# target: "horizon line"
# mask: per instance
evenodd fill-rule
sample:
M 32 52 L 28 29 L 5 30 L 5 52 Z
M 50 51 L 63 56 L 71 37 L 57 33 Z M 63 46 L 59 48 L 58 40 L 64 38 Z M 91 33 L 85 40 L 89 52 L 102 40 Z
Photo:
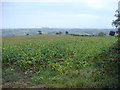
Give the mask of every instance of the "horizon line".
M 1 29 L 36 29 L 43 28 L 47 28 L 51 29 L 52 28 L 52 29 L 56 28 L 61 29 L 116 29 L 114 28 L 77 28 L 71 27 L 69 28 L 65 27 L 67 28 L 63 27 L 65 28 L 61 27 L 35 27 L 36 28 L 32 27 L 34 28 L 0 28 Z

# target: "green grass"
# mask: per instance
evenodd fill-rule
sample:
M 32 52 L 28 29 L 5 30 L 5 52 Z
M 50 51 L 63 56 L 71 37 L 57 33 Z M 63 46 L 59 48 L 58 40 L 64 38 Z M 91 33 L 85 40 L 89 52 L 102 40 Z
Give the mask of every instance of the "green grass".
M 20 74 L 13 72 L 11 68 L 7 68 L 9 69 L 4 70 L 2 74 L 3 77 L 2 78 L 3 82 L 12 82 L 17 81 L 21 78 Z
M 53 87 L 58 88 L 63 87 L 61 88 L 70 87 L 110 87 L 113 83 L 109 82 L 113 80 L 117 82 L 116 79 L 111 76 L 106 74 L 102 75 L 101 70 L 104 70 L 104 68 L 101 68 L 102 59 L 103 59 L 108 55 L 109 49 L 116 41 L 117 39 L 114 37 L 109 36 L 99 37 L 83 37 L 64 35 L 31 35 L 29 36 L 25 36 L 5 37 L 3 39 L 3 46 L 2 50 L 3 52 L 2 57 L 3 61 L 3 65 L 7 65 L 11 66 L 12 65 L 16 65 L 20 67 L 23 71 L 28 71 L 28 72 L 32 71 L 34 73 L 30 80 L 33 83 L 41 83 L 46 86 L 49 87 Z M 117 84 L 115 83 L 116 84 L 112 86 L 114 86 Z

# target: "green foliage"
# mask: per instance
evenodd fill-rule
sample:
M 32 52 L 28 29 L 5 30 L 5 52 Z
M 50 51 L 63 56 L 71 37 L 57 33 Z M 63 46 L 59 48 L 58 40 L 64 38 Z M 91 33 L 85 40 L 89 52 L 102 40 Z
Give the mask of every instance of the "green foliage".
M 110 36 L 114 36 L 115 35 L 115 31 L 110 31 L 109 34 Z
M 42 31 L 38 31 L 39 35 L 43 34 L 42 33 Z
M 51 70 L 55 71 L 60 74 L 64 73 L 68 70 L 72 68 L 76 69 L 83 68 L 89 65 L 92 63 L 92 59 L 94 59 L 94 57 L 97 57 L 104 53 L 106 49 L 110 47 L 114 42 L 115 38 L 107 37 L 101 37 L 85 38 L 81 38 L 82 37 L 78 38 L 72 39 L 57 40 L 49 42 L 50 41 L 45 42 L 27 43 L 19 45 L 17 44 L 12 45 L 9 44 L 3 45 L 3 50 L 2 48 L 3 54 L 2 53 L 3 64 L 5 64 L 12 65 L 10 64 L 16 65 L 23 69 L 24 70 L 32 68 L 33 70 L 38 71 L 41 69 L 45 69 L 49 68 Z M 111 40 L 106 40 L 109 39 Z M 57 37 L 56 35 L 55 37 Z
M 2 76 L 3 82 L 8 82 L 17 81 L 22 77 L 17 73 L 13 72 L 11 68 L 10 68 L 6 69 L 6 70 L 2 72 Z
M 66 30 L 65 34 L 69 34 L 68 30 L 67 32 Z
M 120 36 L 120 26 L 119 28 L 120 24 L 120 14 L 119 10 L 115 10 L 117 11 L 117 14 L 115 14 L 116 20 L 113 20 L 112 25 L 117 28 L 116 34 L 117 32 L 118 34 L 118 39 Z M 118 41 L 120 40 L 119 38 Z
M 3 49 L 2 47 L 3 54 L 2 52 L 3 65 L 16 65 L 20 67 L 23 71 L 27 71 L 25 70 L 31 71 L 31 70 L 35 73 L 31 79 L 32 84 L 33 83 L 42 83 L 48 86 L 49 87 L 69 87 L 67 86 L 74 87 L 96 87 L 107 86 L 106 84 L 102 85 L 101 86 L 101 82 L 109 81 L 110 76 L 109 78 L 108 76 L 106 81 L 104 77 L 104 80 L 99 77 L 102 77 L 100 72 L 93 68 L 88 68 L 91 66 L 97 67 L 97 66 L 102 64 L 99 60 L 108 51 L 109 47 L 113 45 L 116 41 L 116 38 L 114 37 L 77 37 L 66 35 L 51 35 L 53 36 L 47 35 L 46 36 L 42 35 L 34 36 L 30 35 L 32 36 L 16 37 L 7 37 L 3 38 Z M 96 78 L 96 82 L 94 81 Z M 110 82 L 109 85 L 111 84 Z
M 98 36 L 104 36 L 107 35 L 103 32 L 100 32 L 99 31 Z

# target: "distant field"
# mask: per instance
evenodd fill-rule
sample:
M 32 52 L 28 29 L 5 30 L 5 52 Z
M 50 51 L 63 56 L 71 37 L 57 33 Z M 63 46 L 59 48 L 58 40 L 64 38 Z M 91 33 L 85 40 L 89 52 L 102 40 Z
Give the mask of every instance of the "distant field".
M 36 42 L 38 43 L 42 41 L 47 41 L 45 40 L 49 41 L 50 39 L 50 41 L 59 40 L 63 40 L 63 39 L 65 40 L 68 39 L 66 40 L 71 39 L 75 39 L 73 40 L 77 39 L 75 40 L 87 38 L 96 39 L 94 40 L 99 39 L 97 40 L 101 39 L 99 38 L 106 39 L 110 40 L 110 41 L 117 40 L 115 37 L 108 36 L 102 37 L 88 37 L 90 36 L 86 37 L 78 36 L 62 35 L 35 35 L 25 36 L 21 35 L 23 36 L 11 36 L 3 37 L 2 39 L 3 43 L 7 44 L 5 43 L 9 44 L 7 43 L 12 44 L 26 43 L 30 43 L 31 41 L 31 43 Z M 114 39 L 112 40 L 109 39 Z
M 23 71 L 32 72 L 34 73 L 31 79 L 29 80 L 33 83 L 41 83 L 49 87 L 68 87 L 66 86 L 75 87 L 104 87 L 105 83 L 103 86 L 99 84 L 98 80 L 96 84 L 92 81 L 91 81 L 87 83 L 82 78 L 81 80 L 79 76 L 81 75 L 81 77 L 85 78 L 81 73 L 85 74 L 85 73 L 89 72 L 90 74 L 89 70 L 87 71 L 81 71 L 82 69 L 90 67 L 90 66 L 95 64 L 99 58 L 107 52 L 112 45 L 116 42 L 117 38 L 115 37 L 108 36 L 98 37 L 82 37 L 78 36 L 62 35 L 31 35 L 27 36 L 15 36 L 3 37 L 3 43 L 2 41 L 3 47 L 2 49 L 3 53 L 2 57 L 3 61 L 3 65 L 15 65 L 21 68 Z M 96 69 L 94 68 L 91 70 L 93 71 Z M 65 80 L 71 80 L 70 82 Z M 89 85 L 91 82 L 92 86 Z M 90 78 L 91 77 L 92 79 L 92 76 L 88 77 Z

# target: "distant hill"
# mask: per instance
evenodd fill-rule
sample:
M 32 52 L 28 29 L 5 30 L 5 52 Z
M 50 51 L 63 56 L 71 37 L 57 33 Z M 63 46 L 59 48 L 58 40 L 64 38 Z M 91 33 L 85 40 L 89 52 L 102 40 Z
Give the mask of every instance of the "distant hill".
M 99 32 L 103 32 L 108 35 L 110 33 L 108 32 L 115 29 L 87 29 L 73 28 L 19 28 L 17 29 L 1 29 L 2 31 L 2 36 L 9 36 L 24 35 L 29 34 L 30 35 L 34 35 L 38 34 L 38 31 L 42 31 L 42 34 L 56 34 L 56 32 L 62 32 L 64 35 L 66 30 L 67 31 L 71 34 L 81 34 L 79 35 L 84 34 L 98 34 Z

